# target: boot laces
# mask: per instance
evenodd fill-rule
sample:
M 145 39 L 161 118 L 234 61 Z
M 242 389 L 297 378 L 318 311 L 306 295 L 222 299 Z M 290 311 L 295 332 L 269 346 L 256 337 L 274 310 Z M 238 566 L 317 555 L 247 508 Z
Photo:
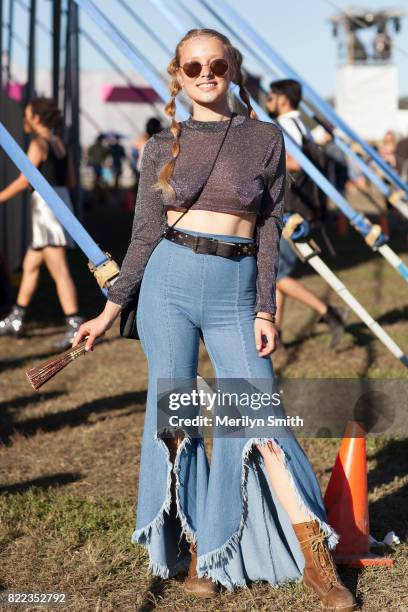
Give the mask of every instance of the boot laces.
M 319 565 L 328 581 L 332 584 L 335 585 L 343 586 L 338 574 L 336 566 L 330 553 L 325 543 L 325 534 L 321 532 L 312 536 L 307 540 L 310 544 L 311 549 L 316 555 L 319 561 Z

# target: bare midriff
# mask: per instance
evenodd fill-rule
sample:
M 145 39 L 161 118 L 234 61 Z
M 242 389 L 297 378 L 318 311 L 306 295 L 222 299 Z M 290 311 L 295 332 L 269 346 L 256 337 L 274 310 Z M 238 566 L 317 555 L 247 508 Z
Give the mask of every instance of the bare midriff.
M 175 226 L 175 228 L 202 232 L 225 234 L 249 238 L 253 238 L 257 215 L 253 213 L 229 213 L 200 210 L 189 210 Z M 170 226 L 179 218 L 183 210 L 174 210 L 167 208 L 167 221 Z

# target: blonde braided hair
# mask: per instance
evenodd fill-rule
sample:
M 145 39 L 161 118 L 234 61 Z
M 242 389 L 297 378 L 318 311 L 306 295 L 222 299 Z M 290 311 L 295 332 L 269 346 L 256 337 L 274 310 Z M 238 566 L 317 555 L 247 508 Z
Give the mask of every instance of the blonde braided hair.
M 159 173 L 158 179 L 154 186 L 155 189 L 165 191 L 174 199 L 176 194 L 169 181 L 172 175 L 177 158 L 180 152 L 180 147 L 179 138 L 181 130 L 181 123 L 175 119 L 176 111 L 176 97 L 182 88 L 176 77 L 177 70 L 180 66 L 180 61 L 181 47 L 186 41 L 199 36 L 205 36 L 218 38 L 225 46 L 230 59 L 232 70 L 232 76 L 231 81 L 235 83 L 239 86 L 239 93 L 241 98 L 247 107 L 248 113 L 248 117 L 256 119 L 257 115 L 251 105 L 248 92 L 244 84 L 245 78 L 241 68 L 243 59 L 241 52 L 231 44 L 230 40 L 223 34 L 213 29 L 207 28 L 198 28 L 189 30 L 176 46 L 175 55 L 168 64 L 167 71 L 172 77 L 169 86 L 171 97 L 170 101 L 165 105 L 164 112 L 171 117 L 170 131 L 173 135 L 172 154 L 173 159 L 165 164 L 162 168 Z

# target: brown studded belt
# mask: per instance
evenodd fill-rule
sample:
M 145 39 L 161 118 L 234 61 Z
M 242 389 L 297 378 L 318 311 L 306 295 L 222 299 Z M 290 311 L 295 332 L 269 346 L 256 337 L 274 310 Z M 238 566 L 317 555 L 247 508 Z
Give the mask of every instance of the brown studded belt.
M 200 236 L 188 234 L 173 228 L 167 227 L 164 237 L 171 241 L 181 245 L 186 246 L 200 254 L 207 254 L 216 255 L 229 258 L 245 255 L 255 255 L 257 248 L 255 243 L 249 243 L 243 242 L 239 243 L 227 242 L 204 236 Z

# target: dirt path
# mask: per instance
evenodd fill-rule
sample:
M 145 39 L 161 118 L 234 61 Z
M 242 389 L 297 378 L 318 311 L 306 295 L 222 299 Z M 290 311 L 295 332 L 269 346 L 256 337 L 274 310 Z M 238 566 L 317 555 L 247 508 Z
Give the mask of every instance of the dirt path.
M 311 612 L 318 609 L 318 601 L 299 584 L 274 589 L 268 584 L 255 583 L 251 589 L 221 594 L 215 603 L 198 603 L 183 596 L 180 577 L 165 582 L 148 574 L 144 549 L 129 543 L 134 524 L 139 454 L 146 397 L 146 362 L 139 343 L 120 339 L 116 325 L 93 353 L 74 362 L 39 392 L 31 390 L 24 372 L 52 354 L 52 342 L 62 330 L 58 317 L 58 304 L 47 274 L 33 304 L 28 329 L 28 337 L 18 340 L 0 338 L 0 586 L 5 590 L 66 591 L 69 595 L 69 609 L 75 610 L 126 611 L 172 610 L 277 610 Z M 371 533 L 380 540 L 391 528 L 401 537 L 401 544 L 388 552 L 395 559 L 392 569 L 342 570 L 342 576 L 366 611 L 399 611 L 408 609 L 407 560 L 408 439 L 392 440 L 368 438 L 368 455 Z M 358 377 L 405 378 L 406 371 L 354 316 L 337 352 L 327 349 L 329 338 L 322 325 L 316 325 L 309 311 L 297 304 L 288 304 L 285 320 L 286 350 L 273 357 L 275 371 L 289 377 Z M 358 245 L 354 234 L 337 242 L 339 275 L 400 345 L 408 349 L 408 313 L 405 285 L 379 256 L 373 257 Z M 339 441 L 331 439 L 301 439 L 324 491 L 336 456 Z M 86 316 L 95 315 L 103 302 L 78 253 L 70 257 Z M 128 221 L 125 217 L 106 241 L 108 212 L 90 220 L 104 239 L 103 245 L 120 258 L 127 240 Z M 334 303 L 340 303 L 320 278 L 310 273 L 304 278 L 307 285 Z M 199 371 L 202 376 L 212 377 L 212 367 L 205 350 L 201 345 Z

